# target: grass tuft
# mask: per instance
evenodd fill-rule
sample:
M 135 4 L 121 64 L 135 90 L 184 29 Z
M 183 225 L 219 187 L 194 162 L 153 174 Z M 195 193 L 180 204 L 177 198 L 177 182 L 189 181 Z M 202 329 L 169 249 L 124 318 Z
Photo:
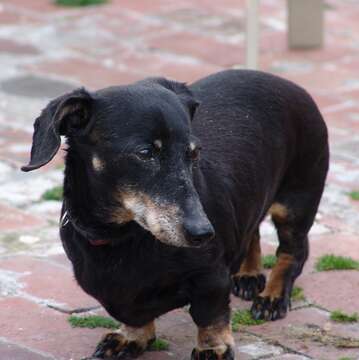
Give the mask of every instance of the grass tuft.
M 359 201 L 359 190 L 357 191 L 352 191 L 348 194 L 352 200 Z
M 330 313 L 330 319 L 336 322 L 345 323 L 351 323 L 358 322 L 359 320 L 359 315 L 356 313 L 354 313 L 350 315 L 343 312 L 339 310 L 336 310 Z
M 262 256 L 262 264 L 265 269 L 271 269 L 275 266 L 277 259 L 278 258 L 274 255 L 264 255 L 266 256 Z
M 89 328 L 97 328 L 118 329 L 120 325 L 117 321 L 116 321 L 111 318 L 97 315 L 83 316 L 78 316 L 73 315 L 69 316 L 68 321 L 71 325 L 72 327 Z
M 107 0 L 55 0 L 55 4 L 62 6 L 81 7 L 85 6 L 98 5 L 103 4 L 107 2 Z
M 151 344 L 149 348 L 150 351 L 165 351 L 169 349 L 169 344 L 166 340 L 158 338 L 151 343 Z
M 301 287 L 293 287 L 291 295 L 291 299 L 294 301 L 303 301 L 305 300 L 304 291 Z
M 44 192 L 41 198 L 43 199 L 41 200 L 50 200 L 61 201 L 63 198 L 63 187 L 61 186 L 57 186 Z
M 315 265 L 316 270 L 319 271 L 342 270 L 359 270 L 359 261 L 353 259 L 349 257 L 337 256 L 332 254 L 328 254 L 323 256 L 319 258 L 318 259 Z
M 257 320 L 253 319 L 252 315 L 249 310 L 235 310 L 232 316 L 232 327 L 233 331 L 238 331 L 241 325 L 242 326 L 248 326 L 259 325 L 265 323 L 265 321 L 263 320 Z

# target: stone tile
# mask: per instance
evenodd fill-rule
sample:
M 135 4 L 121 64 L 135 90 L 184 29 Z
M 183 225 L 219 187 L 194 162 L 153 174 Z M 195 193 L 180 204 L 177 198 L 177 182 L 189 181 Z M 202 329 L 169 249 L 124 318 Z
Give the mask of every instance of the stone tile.
M 32 215 L 14 207 L 3 204 L 0 203 L 0 231 L 6 232 L 15 230 L 20 231 L 25 231 L 38 228 L 44 226 L 46 223 L 42 218 Z
M 190 83 L 200 79 L 201 78 L 209 75 L 215 72 L 222 70 L 221 68 L 214 65 L 202 64 L 168 64 L 162 66 L 155 74 L 167 77 L 171 79 L 175 79 L 183 82 Z
M 53 303 L 57 304 L 67 309 L 89 307 L 98 305 L 97 301 L 86 294 L 76 283 L 71 269 L 67 266 L 50 262 L 45 259 L 38 259 L 28 256 L 15 256 L 10 258 L 0 259 L 0 269 L 7 270 L 22 274 L 18 281 L 23 285 L 21 296 L 31 299 L 36 302 Z
M 30 75 L 12 78 L 2 82 L 0 85 L 5 92 L 15 95 L 26 96 L 24 97 L 47 98 L 52 98 L 57 97 L 73 90 L 75 86 L 69 83 L 63 81 L 55 80 L 48 78 L 41 77 Z
M 268 322 L 262 325 L 249 327 L 250 331 L 263 337 L 269 341 L 274 341 L 300 353 L 315 359 L 336 360 L 343 356 L 356 356 L 358 353 L 358 348 L 344 348 L 336 347 L 332 339 L 337 339 L 340 337 L 347 337 L 359 340 L 358 333 L 358 326 L 347 326 L 334 323 L 329 321 L 329 313 L 314 308 L 306 308 L 289 312 L 285 319 L 272 322 Z M 324 334 L 329 336 L 320 335 L 324 328 L 328 331 Z
M 240 346 L 237 346 L 239 352 L 243 353 L 248 355 L 250 359 L 256 359 L 260 357 L 265 357 L 277 355 L 281 354 L 284 351 L 280 347 L 267 344 L 261 341 L 256 342 Z
M 59 221 L 62 205 L 62 201 L 46 200 L 48 201 L 44 201 L 37 203 L 33 204 L 26 208 L 27 211 L 49 221 L 50 220 L 56 223 L 57 222 Z
M 7 342 L 0 340 L 0 352 L 3 359 L 14 360 L 53 360 L 55 359 L 51 356 L 46 355 L 38 352 L 35 352 L 29 349 L 22 347 L 18 345 Z
M 305 356 L 294 354 L 283 354 L 285 355 L 278 356 L 272 357 L 274 358 L 269 358 L 269 360 L 307 360 L 311 358 Z
M 208 37 L 187 32 L 181 32 L 175 34 L 159 36 L 159 37 L 150 39 L 148 42 L 148 46 L 159 51 L 169 52 L 175 54 L 188 56 L 199 59 L 209 64 L 212 64 L 220 66 L 231 66 L 243 63 L 243 54 L 238 47 L 238 46 L 217 41 L 215 39 Z
M 61 265 L 70 268 L 68 269 L 72 269 L 72 266 L 70 261 L 67 257 L 65 253 L 61 253 L 63 254 L 60 254 L 48 256 L 48 261 L 53 262 L 54 262 Z
M 54 187 L 62 184 L 63 175 L 61 170 L 53 171 L 46 171 L 56 166 L 56 162 L 47 167 L 44 167 L 39 171 L 28 173 L 24 173 L 18 172 L 13 180 L 2 184 L 2 190 L 0 193 L 0 200 L 15 206 L 23 207 L 34 202 L 40 201 L 42 196 L 45 191 Z M 28 190 L 31 189 L 31 192 Z
M 66 77 L 75 81 L 79 84 L 86 86 L 93 89 L 96 89 L 113 85 L 121 85 L 133 82 L 142 78 L 140 75 L 136 74 L 133 70 L 123 71 L 104 67 L 98 63 L 74 58 L 75 59 L 68 59 L 60 61 L 47 61 L 37 64 L 28 70 L 38 71 L 43 74 L 53 74 Z
M 21 15 L 12 10 L 2 7 L 0 11 L 0 23 L 4 25 L 11 24 L 15 23 L 15 24 L 21 21 Z
M 348 312 L 357 312 L 359 308 L 359 299 L 358 295 L 359 283 L 359 271 L 351 270 L 353 271 L 330 271 L 303 275 L 298 278 L 296 285 L 303 288 L 306 299 L 331 311 L 339 309 Z
M 0 55 L 7 54 L 15 55 L 16 56 L 33 55 L 37 55 L 41 52 L 38 49 L 31 45 L 27 44 L 22 44 L 11 40 L 5 39 L 0 39 Z
M 31 349 L 45 353 L 59 360 L 79 359 L 92 353 L 97 343 L 106 330 L 102 329 L 71 328 L 67 320 L 68 315 L 33 303 L 28 300 L 19 298 L 7 298 L 5 299 L 0 299 L 0 314 L 2 334 L 9 341 Z
M 62 9 L 64 8 L 54 5 L 53 2 L 49 2 L 45 0 L 30 0 L 23 2 L 25 1 L 19 0 L 5 0 L 1 2 L 5 4 L 10 4 L 24 11 L 30 11 L 28 10 L 35 12 L 39 14 L 52 12 L 64 10 Z
M 340 256 L 349 256 L 355 259 L 359 259 L 359 250 L 357 244 L 358 238 L 356 234 L 350 233 L 336 233 L 332 234 L 328 234 L 314 237 L 311 238 L 310 245 L 310 261 L 313 266 L 317 258 L 323 255 L 330 254 L 334 254 Z

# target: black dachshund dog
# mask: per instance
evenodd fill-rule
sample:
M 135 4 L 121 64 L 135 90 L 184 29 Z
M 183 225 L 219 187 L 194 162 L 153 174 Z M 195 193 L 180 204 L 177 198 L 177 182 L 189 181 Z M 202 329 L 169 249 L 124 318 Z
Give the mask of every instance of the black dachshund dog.
M 189 305 L 191 315 L 198 328 L 198 340 L 191 359 L 235 359 L 235 349 L 230 322 L 230 292 L 253 302 L 251 312 L 255 319 L 275 320 L 286 316 L 294 281 L 301 272 L 308 255 L 308 233 L 314 221 L 325 183 L 329 158 L 327 127 L 314 101 L 302 88 L 286 80 L 263 72 L 240 70 L 227 70 L 202 79 L 189 86 L 162 78 L 149 78 L 127 86 L 110 87 L 94 92 L 79 89 L 51 101 L 35 121 L 30 163 L 21 169 L 30 172 L 48 163 L 59 150 L 62 134 L 67 140 L 64 186 L 64 198 L 60 227 L 61 238 L 66 252 L 72 263 L 76 279 L 83 290 L 98 300 L 111 316 L 123 323 L 121 330 L 106 335 L 95 350 L 94 357 L 124 359 L 140 356 L 155 338 L 155 318 L 173 309 Z M 259 225 L 269 212 L 278 233 L 277 261 L 267 282 L 261 271 L 261 258 Z

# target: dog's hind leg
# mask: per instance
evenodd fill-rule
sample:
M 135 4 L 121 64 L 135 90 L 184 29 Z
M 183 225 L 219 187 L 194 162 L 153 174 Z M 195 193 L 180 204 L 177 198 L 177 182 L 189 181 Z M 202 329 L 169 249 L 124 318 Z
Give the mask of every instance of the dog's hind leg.
M 272 216 L 272 220 L 277 230 L 279 241 L 279 246 L 277 250 L 277 262 L 271 273 L 264 291 L 259 294 L 254 301 L 251 311 L 253 315 L 256 319 L 276 320 L 285 316 L 290 302 L 290 298 L 293 286 L 295 280 L 301 273 L 309 252 L 308 233 L 314 221 L 323 190 L 326 175 L 328 158 L 325 156 L 316 162 L 313 160 L 314 167 L 308 169 L 305 173 L 292 172 L 291 177 L 287 178 L 277 195 L 274 203 L 269 211 Z
M 307 234 L 309 230 L 308 226 L 304 228 L 302 222 L 294 212 L 288 203 L 284 201 L 280 203 L 278 202 L 271 206 L 270 212 L 278 234 L 279 242 L 279 246 L 277 250 L 277 260 L 275 265 L 271 272 L 270 276 L 265 288 L 254 300 L 251 310 L 253 316 L 257 319 L 274 320 L 285 317 L 290 301 L 290 297 L 293 285 L 295 279 L 301 272 L 308 255 L 308 238 Z M 314 213 L 310 222 L 314 221 Z
M 260 238 L 259 229 L 257 229 L 255 233 L 252 235 L 248 250 L 245 258 L 241 265 L 239 272 L 232 277 L 233 281 L 232 293 L 237 296 L 245 300 L 253 300 L 260 292 L 264 290 L 266 280 L 264 274 L 261 273 L 262 268 L 261 261 L 261 255 Z
M 97 346 L 95 351 L 93 357 L 101 359 L 124 359 L 135 358 L 142 354 L 151 344 L 155 339 L 155 325 L 153 321 L 142 327 L 133 327 L 124 325 L 117 331 L 106 334 Z

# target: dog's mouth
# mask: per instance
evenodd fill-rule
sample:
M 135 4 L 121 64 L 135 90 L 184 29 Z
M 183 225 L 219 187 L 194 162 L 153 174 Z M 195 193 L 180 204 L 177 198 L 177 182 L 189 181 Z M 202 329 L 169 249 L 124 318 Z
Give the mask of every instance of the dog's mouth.
M 113 220 L 121 221 L 125 215 L 133 220 L 150 233 L 158 240 L 163 243 L 171 246 L 180 247 L 201 247 L 206 241 L 214 236 L 214 230 L 207 217 L 204 213 L 202 207 L 198 207 L 195 201 L 189 201 L 190 207 L 185 211 L 175 203 L 168 202 L 160 197 L 151 197 L 144 193 L 127 191 L 120 193 L 121 211 L 117 211 Z
M 156 239 L 165 244 L 180 247 L 186 247 L 191 246 L 186 241 L 181 224 L 181 213 L 178 207 L 165 201 L 160 198 L 152 197 L 140 192 L 122 192 L 120 196 L 121 207 L 122 211 L 117 212 L 115 215 L 114 220 L 121 220 L 124 213 L 129 215 L 129 217 L 142 227 L 153 235 Z

